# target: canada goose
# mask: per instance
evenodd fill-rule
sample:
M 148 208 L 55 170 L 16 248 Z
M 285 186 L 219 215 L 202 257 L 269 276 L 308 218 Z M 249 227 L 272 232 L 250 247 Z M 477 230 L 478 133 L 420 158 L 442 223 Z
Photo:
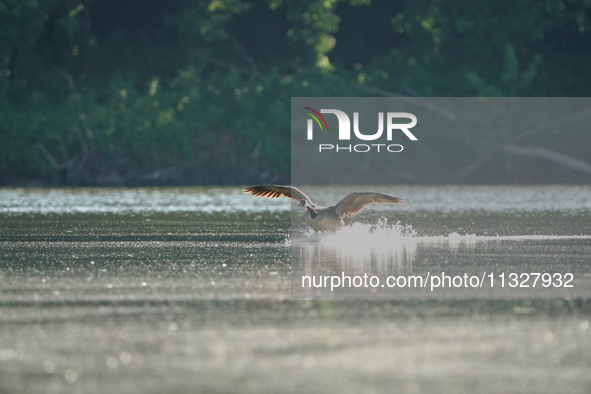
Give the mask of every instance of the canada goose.
M 278 198 L 282 196 L 288 197 L 294 199 L 300 203 L 298 206 L 307 209 L 306 222 L 315 232 L 333 230 L 345 225 L 343 219 L 346 216 L 352 217 L 362 211 L 364 207 L 372 203 L 387 204 L 400 204 L 403 200 L 399 198 L 373 192 L 354 192 L 348 195 L 335 205 L 327 207 L 321 207 L 314 204 L 309 197 L 297 188 L 292 186 L 270 185 L 262 185 L 243 189 L 243 193 L 252 193 L 252 195 L 261 197 Z

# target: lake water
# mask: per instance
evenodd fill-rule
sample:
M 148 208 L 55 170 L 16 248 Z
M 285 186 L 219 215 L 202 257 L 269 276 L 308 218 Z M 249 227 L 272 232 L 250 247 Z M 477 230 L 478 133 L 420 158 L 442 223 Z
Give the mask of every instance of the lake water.
M 370 188 L 405 199 L 404 205 L 369 207 L 335 234 L 316 235 L 300 226 L 302 212 L 293 208 L 288 199 L 273 200 L 242 195 L 239 188 L 87 189 L 0 189 L 0 393 L 114 392 L 137 393 L 261 393 L 361 393 L 396 392 L 407 393 L 586 393 L 591 391 L 591 304 L 588 283 L 591 279 L 591 186 L 401 186 Z M 335 298 L 301 299 L 291 297 L 292 263 L 315 274 L 345 270 L 383 274 L 438 272 L 571 272 L 575 275 L 574 289 L 560 294 L 533 293 L 531 288 L 515 293 L 445 293 L 430 299 L 392 299 L 396 295 L 344 292 Z M 333 204 L 354 188 L 307 187 L 304 191 L 319 204 Z M 335 297 L 324 289 L 313 289 L 309 297 Z

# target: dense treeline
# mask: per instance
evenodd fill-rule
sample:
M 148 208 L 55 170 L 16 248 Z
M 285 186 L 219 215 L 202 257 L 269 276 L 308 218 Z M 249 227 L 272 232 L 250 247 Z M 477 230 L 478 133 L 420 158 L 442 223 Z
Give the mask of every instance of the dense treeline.
M 0 0 L 0 184 L 94 185 L 277 182 L 289 182 L 290 96 L 588 96 L 591 91 L 591 1 L 587 0 L 303 0 L 299 1 L 193 0 Z M 540 135 L 533 143 L 540 154 L 523 160 L 508 152 L 500 153 L 484 165 L 481 171 L 451 180 L 455 182 L 529 182 L 589 181 L 591 133 L 555 143 L 552 135 Z M 490 147 L 490 137 L 481 147 L 476 142 L 460 158 L 455 151 L 431 164 L 440 168 L 471 162 Z M 436 181 L 427 169 L 407 182 Z M 561 165 L 570 161 L 581 166 Z

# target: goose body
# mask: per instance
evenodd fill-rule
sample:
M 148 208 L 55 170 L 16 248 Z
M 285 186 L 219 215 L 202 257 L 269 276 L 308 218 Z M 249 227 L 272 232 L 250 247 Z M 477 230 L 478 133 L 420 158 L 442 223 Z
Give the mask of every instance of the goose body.
M 364 207 L 372 203 L 387 204 L 398 204 L 402 202 L 402 199 L 375 192 L 354 192 L 348 195 L 336 204 L 328 207 L 324 207 L 318 206 L 312 202 L 310 198 L 301 191 L 293 186 L 271 185 L 262 185 L 243 189 L 243 193 L 252 193 L 252 195 L 261 197 L 278 198 L 283 196 L 291 198 L 299 202 L 298 206 L 306 209 L 306 222 L 314 231 L 327 231 L 334 230 L 344 225 L 344 216 L 352 217 L 362 211 Z

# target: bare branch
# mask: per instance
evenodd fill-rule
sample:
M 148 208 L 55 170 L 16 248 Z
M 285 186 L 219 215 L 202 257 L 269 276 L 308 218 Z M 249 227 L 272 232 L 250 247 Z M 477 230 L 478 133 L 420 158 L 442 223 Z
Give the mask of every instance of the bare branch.
M 82 106 L 79 92 L 77 90 L 75 82 L 72 76 L 66 71 L 62 71 L 67 81 L 73 96 L 75 100 L 79 116 L 80 119 L 84 127 L 86 134 L 91 146 L 91 155 L 95 148 L 94 141 L 94 134 L 88 122 Z
M 582 172 L 588 175 L 591 175 L 591 164 L 584 161 L 562 153 L 541 147 L 529 146 L 521 146 L 509 144 L 504 146 L 503 150 L 512 153 L 520 155 L 542 158 L 556 163 L 572 170 Z
M 260 71 L 253 58 L 248 54 L 244 48 L 238 41 L 238 40 L 231 36 L 229 36 L 232 43 L 239 53 L 246 61 L 250 66 L 251 71 L 253 76 L 259 79 L 262 79 L 263 75 Z
M 353 87 L 363 91 L 381 96 L 388 97 L 392 97 L 398 100 L 408 103 L 421 106 L 437 112 L 441 114 L 450 120 L 456 119 L 456 115 L 454 113 L 436 105 L 424 98 L 418 97 L 410 97 L 400 94 L 388 91 L 380 88 L 368 86 L 362 84 L 356 83 L 351 85 Z
M 78 128 L 74 127 L 70 130 L 77 135 L 79 141 L 82 148 L 82 158 L 76 170 L 72 172 L 71 176 L 74 177 L 78 176 L 83 169 L 90 156 L 89 148 L 82 134 Z
M 249 55 L 241 44 L 232 36 L 228 35 L 229 38 L 232 44 L 241 57 L 245 60 L 249 67 L 234 64 L 217 59 L 203 52 L 199 51 L 196 52 L 198 56 L 219 67 L 226 69 L 237 71 L 243 74 L 251 75 L 258 79 L 262 79 L 264 75 L 260 70 L 255 61 L 254 58 Z
M 232 70 L 248 75 L 254 75 L 251 69 L 245 67 L 239 66 L 219 60 L 207 54 L 197 50 L 196 54 L 200 57 L 217 66 L 225 69 Z
M 565 117 L 555 122 L 547 124 L 541 127 L 527 130 L 510 138 L 500 142 L 487 151 L 480 155 L 480 157 L 462 169 L 453 173 L 448 176 L 450 178 L 467 176 L 473 173 L 498 153 L 504 150 L 506 146 L 516 142 L 522 141 L 532 136 L 539 134 L 563 124 L 577 119 L 582 118 L 591 114 L 591 109 L 587 109 L 577 113 L 577 114 Z
M 66 162 L 62 164 L 58 164 L 51 154 L 48 150 L 42 143 L 38 142 L 36 145 L 37 148 L 40 149 L 43 154 L 48 161 L 55 170 L 57 171 L 69 168 L 75 163 L 77 157 L 73 157 Z

